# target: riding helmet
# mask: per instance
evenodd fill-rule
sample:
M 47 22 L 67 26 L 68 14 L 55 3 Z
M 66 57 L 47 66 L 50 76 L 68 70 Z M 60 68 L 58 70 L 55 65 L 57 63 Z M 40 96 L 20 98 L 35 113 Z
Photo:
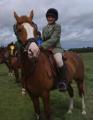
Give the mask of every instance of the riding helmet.
M 58 12 L 55 8 L 51 8 L 47 10 L 49 11 L 46 12 L 46 19 L 49 15 L 50 16 L 56 17 L 55 18 L 56 21 L 58 18 Z

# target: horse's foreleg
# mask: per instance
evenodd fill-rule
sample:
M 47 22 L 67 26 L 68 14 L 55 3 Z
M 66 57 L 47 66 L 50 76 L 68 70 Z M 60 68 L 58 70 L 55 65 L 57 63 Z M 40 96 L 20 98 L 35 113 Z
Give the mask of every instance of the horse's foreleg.
M 6 61 L 4 62 L 7 67 L 9 72 L 8 73 L 9 77 L 10 76 L 11 70 L 11 66 L 10 68 L 9 62 Z
M 14 69 L 15 78 L 17 83 L 19 83 L 20 79 L 19 81 L 19 73 L 18 69 Z
M 26 90 L 23 86 L 21 90 L 22 96 L 26 95 Z
M 36 120 L 40 120 L 40 108 L 39 97 L 37 97 L 31 96 L 32 101 L 34 106 L 35 114 Z
M 13 69 L 11 68 L 9 68 L 9 71 L 8 76 L 12 77 L 14 73 Z
M 8 67 L 9 73 L 8 74 L 10 77 L 13 76 L 13 70 L 11 64 L 9 62 L 5 62 L 6 66 Z
M 70 98 L 70 103 L 69 107 L 68 114 L 71 114 L 73 110 L 74 106 L 74 94 L 73 89 L 69 83 L 68 87 L 68 91 Z
M 8 76 L 12 77 L 13 76 L 13 72 L 10 72 L 9 70 Z
M 42 98 L 43 96 L 44 109 L 47 120 L 50 120 L 51 115 L 50 108 L 50 96 L 48 91 L 46 91 L 45 93 L 44 91 Z
M 26 88 L 25 84 L 26 86 L 25 79 L 26 79 L 23 73 L 23 70 L 21 73 L 21 77 L 20 81 L 22 85 L 22 87 L 21 92 L 22 96 L 26 95 Z

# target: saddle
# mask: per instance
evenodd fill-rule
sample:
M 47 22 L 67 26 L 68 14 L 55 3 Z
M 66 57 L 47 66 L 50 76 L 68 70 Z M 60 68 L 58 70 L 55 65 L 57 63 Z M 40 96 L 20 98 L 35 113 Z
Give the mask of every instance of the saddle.
M 59 74 L 58 75 L 59 69 L 54 58 L 53 53 L 51 50 L 46 50 L 42 48 L 39 49 L 47 56 L 47 57 L 49 61 L 50 65 L 54 78 L 55 82 L 55 86 L 58 84 Z M 65 55 L 62 56 L 63 58 L 64 63 L 67 59 Z
M 48 58 L 52 72 L 55 78 L 57 78 L 57 74 L 58 68 L 55 60 L 53 54 L 51 50 L 44 50 L 44 52 Z

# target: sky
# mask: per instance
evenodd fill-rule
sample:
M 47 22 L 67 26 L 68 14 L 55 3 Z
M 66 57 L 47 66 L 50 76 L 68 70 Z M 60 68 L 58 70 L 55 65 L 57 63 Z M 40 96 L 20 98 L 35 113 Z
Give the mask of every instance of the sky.
M 93 47 L 93 0 L 0 0 L 0 46 L 3 45 L 5 46 L 6 45 L 12 41 L 16 41 L 16 38 L 13 31 L 13 25 L 16 22 L 14 18 L 14 10 L 19 16 L 23 15 L 27 15 L 29 16 L 31 10 L 35 11 L 34 12 L 34 16 L 33 20 L 37 25 L 40 31 L 42 32 L 42 29 L 47 23 L 45 15 L 47 10 L 50 8 L 55 8 L 58 10 L 59 14 L 59 18 L 57 22 L 60 24 L 61 24 L 62 29 L 61 38 L 61 44 L 64 49 L 74 48 L 89 47 Z

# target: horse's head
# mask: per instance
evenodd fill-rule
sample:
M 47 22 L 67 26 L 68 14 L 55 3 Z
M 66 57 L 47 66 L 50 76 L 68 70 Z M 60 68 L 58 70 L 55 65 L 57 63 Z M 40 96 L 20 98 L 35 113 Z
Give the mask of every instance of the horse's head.
M 37 25 L 32 21 L 33 19 L 33 14 L 34 16 L 33 11 L 34 10 L 32 10 L 29 16 L 24 16 L 26 15 L 22 16 L 18 16 L 16 12 L 14 12 L 14 16 L 16 20 L 16 28 L 17 34 L 21 42 L 26 48 L 27 52 L 28 50 L 28 55 L 30 56 L 34 55 L 35 57 L 35 54 L 33 50 L 33 49 L 37 48 L 35 49 L 38 49 L 38 47 L 35 42 L 36 42 L 37 34 Z
M 22 16 L 19 17 L 16 12 L 14 12 L 14 16 L 16 20 L 16 27 L 18 36 L 22 43 L 22 44 L 26 44 L 27 43 L 29 39 L 35 39 L 37 36 L 37 25 L 32 21 L 34 13 L 33 15 L 33 11 L 31 11 L 30 16 L 24 16 L 26 15 Z
M 7 47 L 8 49 L 9 56 L 16 56 L 17 52 L 16 45 L 12 43 L 10 43 L 10 45 L 9 43 Z

